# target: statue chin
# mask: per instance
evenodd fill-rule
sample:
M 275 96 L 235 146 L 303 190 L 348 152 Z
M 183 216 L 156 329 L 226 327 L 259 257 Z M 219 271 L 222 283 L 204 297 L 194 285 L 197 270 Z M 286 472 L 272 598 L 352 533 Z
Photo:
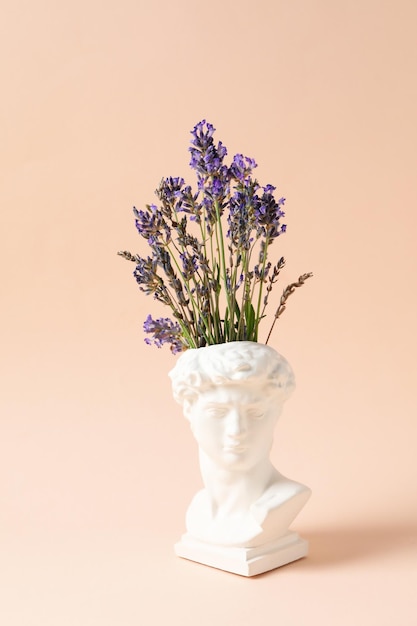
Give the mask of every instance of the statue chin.
M 193 499 L 188 509 L 186 517 L 186 526 L 189 537 L 208 544 L 214 544 L 218 546 L 251 548 L 274 542 L 287 534 L 290 525 L 304 506 L 311 495 L 311 490 L 305 486 L 280 476 L 264 493 L 263 495 L 246 509 L 227 512 L 215 508 L 206 489 L 201 490 Z

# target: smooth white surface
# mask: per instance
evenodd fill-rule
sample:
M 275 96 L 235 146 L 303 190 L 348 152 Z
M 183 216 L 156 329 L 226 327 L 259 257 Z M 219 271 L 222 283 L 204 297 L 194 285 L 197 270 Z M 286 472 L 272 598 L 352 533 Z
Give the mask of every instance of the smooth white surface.
M 175 551 L 178 556 L 210 566 L 243 576 L 254 576 L 282 566 L 308 555 L 308 542 L 300 538 L 297 533 L 290 532 L 279 540 L 256 548 L 241 548 L 209 545 L 204 542 L 200 542 L 185 534 L 175 546 Z
M 287 361 L 271 347 L 251 342 L 231 342 L 188 351 L 182 355 L 171 373 L 174 396 L 181 404 L 199 447 L 200 466 L 204 487 L 193 499 L 187 511 L 186 522 L 188 537 L 200 542 L 198 548 L 187 543 L 181 547 L 181 556 L 230 571 L 250 575 L 240 563 L 248 560 L 240 556 L 236 563 L 217 551 L 220 546 L 245 550 L 262 546 L 262 562 L 255 567 L 256 573 L 270 569 L 306 555 L 306 545 L 302 542 L 291 548 L 288 553 L 276 555 L 275 542 L 286 535 L 290 525 L 311 495 L 310 488 L 280 475 L 269 459 L 275 425 L 283 404 L 294 388 L 294 375 Z M 216 556 L 212 562 L 211 549 Z

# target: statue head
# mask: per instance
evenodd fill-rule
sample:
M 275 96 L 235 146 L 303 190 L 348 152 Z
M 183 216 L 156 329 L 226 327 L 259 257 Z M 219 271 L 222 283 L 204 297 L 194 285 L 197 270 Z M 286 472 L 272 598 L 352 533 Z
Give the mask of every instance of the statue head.
M 193 433 L 202 451 L 219 465 L 237 469 L 248 469 L 261 459 L 268 457 L 273 438 L 273 431 L 284 402 L 294 389 L 294 376 L 288 362 L 272 348 L 255 342 L 233 342 L 188 350 L 180 356 L 170 375 L 172 382 L 174 398 L 182 405 L 184 414 L 190 422 Z

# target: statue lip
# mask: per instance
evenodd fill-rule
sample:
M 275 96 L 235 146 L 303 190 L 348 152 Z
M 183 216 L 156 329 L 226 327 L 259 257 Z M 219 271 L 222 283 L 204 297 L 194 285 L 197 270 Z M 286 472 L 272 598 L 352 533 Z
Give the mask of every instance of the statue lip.
M 223 451 L 227 452 L 240 453 L 241 453 L 247 450 L 247 447 L 240 445 L 225 445 L 227 446 L 223 446 Z

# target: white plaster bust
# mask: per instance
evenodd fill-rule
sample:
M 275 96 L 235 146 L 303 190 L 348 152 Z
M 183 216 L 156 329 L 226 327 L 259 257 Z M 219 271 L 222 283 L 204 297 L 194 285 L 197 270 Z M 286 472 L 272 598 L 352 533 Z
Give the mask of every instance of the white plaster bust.
M 187 511 L 186 524 L 189 535 L 198 540 L 223 546 L 254 547 L 278 539 L 288 531 L 289 526 L 311 495 L 310 489 L 281 475 L 274 467 L 269 459 L 275 425 L 284 403 L 294 388 L 294 376 L 288 362 L 271 347 L 252 342 L 234 342 L 188 350 L 180 356 L 171 374 L 174 397 L 182 406 L 199 447 L 200 468 L 205 488 L 196 494 Z

